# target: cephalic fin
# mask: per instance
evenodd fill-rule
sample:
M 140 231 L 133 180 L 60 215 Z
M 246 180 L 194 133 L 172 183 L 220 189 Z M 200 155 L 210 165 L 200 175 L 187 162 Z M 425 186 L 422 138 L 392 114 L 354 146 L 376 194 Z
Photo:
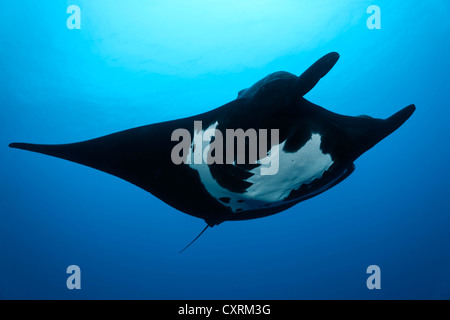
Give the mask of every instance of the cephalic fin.
M 331 52 L 323 57 L 317 61 L 295 80 L 292 88 L 295 95 L 301 97 L 307 94 L 311 90 L 312 90 L 319 81 L 322 78 L 332 69 L 339 59 L 339 54 L 335 52 Z

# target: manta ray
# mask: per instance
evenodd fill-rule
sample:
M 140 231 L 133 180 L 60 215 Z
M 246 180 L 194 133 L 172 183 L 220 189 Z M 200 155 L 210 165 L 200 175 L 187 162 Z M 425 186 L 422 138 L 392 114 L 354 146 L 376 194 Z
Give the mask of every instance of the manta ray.
M 185 118 L 138 127 L 82 142 L 54 145 L 11 143 L 10 147 L 36 152 L 64 159 L 97 169 L 125 180 L 149 192 L 169 205 L 189 215 L 203 219 L 207 225 L 200 235 L 207 229 L 227 221 L 248 220 L 276 214 L 329 189 L 346 179 L 355 170 L 354 161 L 363 154 L 400 127 L 415 112 L 415 106 L 411 105 L 385 119 L 378 119 L 367 116 L 345 116 L 327 110 L 305 99 L 305 95 L 329 72 L 339 59 L 339 53 L 332 52 L 321 58 L 299 76 L 286 72 L 276 72 L 267 76 L 250 87 L 240 91 L 236 99 L 211 111 Z M 257 162 L 247 163 L 230 162 L 224 163 L 194 163 L 187 158 L 191 154 L 209 148 L 217 137 L 216 132 L 225 132 L 230 129 L 239 130 L 262 129 L 277 130 L 278 142 L 271 143 L 266 153 L 258 156 Z M 173 151 L 180 141 L 173 138 L 173 133 L 180 128 L 189 133 L 191 138 L 183 161 L 175 163 L 173 159 Z M 277 158 L 277 170 L 275 174 L 262 174 L 264 165 L 262 159 L 270 155 Z M 194 143 L 197 136 L 207 134 L 206 143 Z M 203 129 L 195 128 L 195 122 L 202 124 Z M 247 140 L 245 146 L 250 148 Z

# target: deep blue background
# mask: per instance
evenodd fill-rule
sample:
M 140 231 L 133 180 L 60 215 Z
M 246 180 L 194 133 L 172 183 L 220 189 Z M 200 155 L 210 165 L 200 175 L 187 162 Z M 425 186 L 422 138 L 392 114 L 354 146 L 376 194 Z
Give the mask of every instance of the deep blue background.
M 23 298 L 270 299 L 336 298 L 387 299 L 450 298 L 449 137 L 450 102 L 449 93 L 450 5 L 447 0 L 419 1 L 303 1 L 212 1 L 127 1 L 117 5 L 109 1 L 1 1 L 0 29 L 0 299 Z M 335 112 L 351 115 L 367 114 L 383 118 L 414 102 L 418 110 L 403 127 L 356 161 L 356 172 L 339 186 L 278 215 L 246 222 L 228 222 L 207 231 L 197 243 L 181 255 L 176 254 L 205 226 L 203 221 L 178 212 L 144 191 L 120 179 L 89 168 L 55 158 L 7 148 L 10 142 L 61 143 L 78 141 L 138 126 L 200 113 L 219 106 L 235 98 L 238 92 L 273 71 L 283 70 L 299 74 L 323 54 L 337 50 L 342 59 L 306 98 Z M 73 263 L 82 267 L 82 291 L 67 290 L 65 269 Z M 373 263 L 381 267 L 382 290 L 369 291 L 366 287 L 366 268 Z M 381 7 L 382 30 L 368 30 L 366 8 L 373 3 Z M 81 6 L 81 30 L 68 30 L 66 8 L 72 3 Z

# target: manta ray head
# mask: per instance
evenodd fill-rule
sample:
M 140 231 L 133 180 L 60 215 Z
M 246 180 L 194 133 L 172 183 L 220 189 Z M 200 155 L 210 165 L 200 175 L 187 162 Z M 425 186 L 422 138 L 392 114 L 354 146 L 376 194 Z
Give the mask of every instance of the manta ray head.
M 275 124 L 279 127 L 289 128 L 282 140 L 286 140 L 285 151 L 295 152 L 305 144 L 311 137 L 311 132 L 319 133 L 322 137 L 322 150 L 330 153 L 338 160 L 352 162 L 400 127 L 415 111 L 415 106 L 411 105 L 403 109 L 386 119 L 379 119 L 368 116 L 345 116 L 327 110 L 308 101 L 304 97 L 332 68 L 338 62 L 339 54 L 334 52 L 326 55 L 320 59 L 298 77 L 288 72 L 275 72 L 257 82 L 252 86 L 239 92 L 238 99 L 249 99 L 253 114 L 263 114 L 265 118 L 261 120 L 267 127 Z

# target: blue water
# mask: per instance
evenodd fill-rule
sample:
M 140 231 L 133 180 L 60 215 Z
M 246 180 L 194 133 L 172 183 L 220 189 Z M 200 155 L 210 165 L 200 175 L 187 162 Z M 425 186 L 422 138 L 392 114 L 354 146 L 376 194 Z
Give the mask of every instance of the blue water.
M 105 298 L 186 299 L 450 299 L 450 269 L 449 140 L 450 4 L 447 0 L 417 1 L 245 1 L 127 1 L 122 3 L 103 0 L 89 1 L 1 1 L 0 6 L 0 162 L 0 298 L 88 299 Z M 176 254 L 205 227 L 204 221 L 179 212 L 139 188 L 113 176 L 63 160 L 8 148 L 9 142 L 62 143 L 79 141 L 142 125 L 179 118 L 213 109 L 234 99 L 237 93 L 273 71 L 283 70 L 299 74 L 325 53 L 339 51 L 342 60 L 305 98 L 335 112 L 351 115 L 367 114 L 384 118 L 414 102 L 418 111 L 400 129 L 356 161 L 356 172 L 341 184 L 282 213 L 262 219 L 242 222 L 227 222 L 208 230 L 196 243 L 181 255 Z M 81 267 L 81 290 L 66 289 L 66 268 L 73 264 Z M 368 30 L 366 9 L 374 3 L 381 8 L 381 30 Z M 381 270 L 381 290 L 368 290 L 366 268 L 377 264 Z M 67 29 L 67 6 L 74 4 L 81 8 L 81 29 Z

